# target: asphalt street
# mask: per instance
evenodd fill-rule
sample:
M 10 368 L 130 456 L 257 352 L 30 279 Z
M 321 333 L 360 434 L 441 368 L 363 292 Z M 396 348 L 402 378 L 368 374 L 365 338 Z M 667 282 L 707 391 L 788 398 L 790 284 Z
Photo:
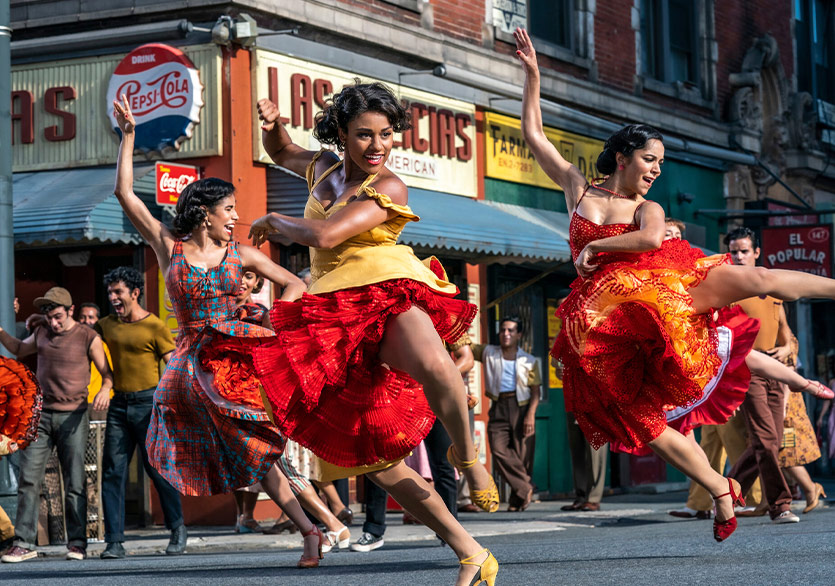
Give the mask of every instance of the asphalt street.
M 665 512 L 682 504 L 684 493 L 658 495 L 623 495 L 604 502 L 604 509 L 596 513 L 567 513 L 559 511 L 560 501 L 536 504 L 522 514 L 461 515 L 466 526 L 500 561 L 499 585 L 672 584 L 835 584 L 835 506 L 830 506 L 802 516 L 801 524 L 775 526 L 767 517 L 741 520 L 739 529 L 726 543 L 713 542 L 710 521 L 675 520 Z M 457 567 L 453 554 L 423 527 L 404 529 L 397 515 L 390 515 L 385 547 L 370 553 L 339 552 L 327 555 L 318 570 L 295 570 L 300 551 L 299 536 L 258 536 L 243 540 L 230 539 L 228 528 L 192 529 L 188 554 L 178 557 L 158 556 L 153 534 L 143 538 L 148 547 L 141 548 L 141 540 L 132 542 L 127 559 L 106 561 L 93 558 L 80 562 L 63 561 L 60 548 L 35 561 L 0 566 L 0 582 L 19 584 L 125 584 L 202 584 L 385 585 L 397 584 L 438 585 L 453 583 Z M 359 537 L 360 527 L 353 526 L 354 538 Z M 795 503 L 798 515 L 803 505 Z

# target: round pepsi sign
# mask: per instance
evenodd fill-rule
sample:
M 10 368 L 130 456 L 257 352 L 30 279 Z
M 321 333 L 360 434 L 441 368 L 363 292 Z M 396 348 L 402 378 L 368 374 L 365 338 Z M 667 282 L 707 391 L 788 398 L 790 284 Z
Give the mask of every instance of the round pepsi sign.
M 199 78 L 199 72 L 182 51 L 163 44 L 154 43 L 141 46 L 130 52 L 117 66 L 110 80 L 107 94 L 108 114 L 112 128 L 120 135 L 113 111 L 113 100 L 121 100 L 123 94 L 127 96 L 128 102 L 136 121 L 136 151 L 147 154 L 179 149 L 181 143 L 192 136 L 193 128 L 199 121 L 199 114 L 203 105 L 202 94 L 203 87 Z

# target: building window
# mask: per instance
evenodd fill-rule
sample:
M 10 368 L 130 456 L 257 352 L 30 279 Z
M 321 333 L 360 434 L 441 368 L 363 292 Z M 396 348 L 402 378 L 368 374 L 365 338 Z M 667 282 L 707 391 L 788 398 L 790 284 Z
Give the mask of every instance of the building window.
M 538 53 L 588 67 L 594 57 L 593 40 L 593 30 L 595 3 L 589 0 L 492 0 L 492 21 L 496 39 L 510 43 L 514 42 L 512 34 L 516 27 L 521 26 L 527 28 L 535 44 Z
M 798 90 L 808 92 L 815 98 L 831 103 L 835 103 L 835 52 L 835 43 L 832 38 L 835 34 L 835 3 L 831 0 L 795 0 L 794 4 L 796 41 L 797 45 L 797 70 Z
M 528 0 L 528 29 L 534 40 L 538 40 L 572 50 L 572 29 L 571 24 L 573 20 L 572 0 Z
M 699 84 L 698 26 L 696 10 L 698 3 L 690 0 L 640 0 L 641 53 L 642 71 L 645 76 L 666 83 L 680 82 L 695 85 Z

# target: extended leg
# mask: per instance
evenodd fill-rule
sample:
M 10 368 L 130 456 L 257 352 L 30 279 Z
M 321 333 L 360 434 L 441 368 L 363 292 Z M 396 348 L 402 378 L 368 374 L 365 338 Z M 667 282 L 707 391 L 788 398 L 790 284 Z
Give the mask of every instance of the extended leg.
M 441 420 L 451 439 L 455 453 L 461 461 L 472 461 L 477 458 L 469 426 L 465 386 L 460 374 L 446 350 L 429 317 L 424 311 L 416 307 L 412 308 L 390 319 L 386 326 L 386 332 L 380 346 L 380 360 L 392 367 L 407 373 L 423 385 L 425 394 L 431 409 Z M 492 480 L 483 465 L 477 462 L 464 471 L 472 491 L 489 488 Z
M 769 295 L 787 301 L 793 301 L 803 297 L 835 299 L 835 280 L 797 271 L 738 265 L 722 265 L 712 269 L 701 283 L 690 290 L 695 310 L 699 313 L 705 313 L 715 308 L 723 307 L 737 301 L 759 295 Z
M 728 483 L 726 479 L 712 468 L 704 454 L 694 452 L 690 441 L 677 431 L 668 427 L 664 432 L 648 445 L 667 462 L 674 466 L 702 486 L 713 496 L 728 493 Z M 726 497 L 716 501 L 717 519 L 726 520 L 734 516 L 731 497 Z
M 442 538 L 452 549 L 460 560 L 478 554 L 482 548 L 456 520 L 436 491 L 412 469 L 401 462 L 388 469 L 368 474 L 370 479 L 388 492 L 404 508 Z M 472 566 L 460 566 L 458 584 L 468 584 L 470 579 L 478 569 Z M 475 558 L 475 562 L 481 562 L 486 555 Z

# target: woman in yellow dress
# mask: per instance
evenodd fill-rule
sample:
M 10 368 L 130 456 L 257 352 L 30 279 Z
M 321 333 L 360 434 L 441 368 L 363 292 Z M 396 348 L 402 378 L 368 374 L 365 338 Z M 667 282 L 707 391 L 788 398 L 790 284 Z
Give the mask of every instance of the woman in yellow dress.
M 457 584 L 493 583 L 498 567 L 495 558 L 464 530 L 432 487 L 401 460 L 426 436 L 437 414 L 453 441 L 448 455 L 473 488 L 474 502 L 491 512 L 499 508 L 496 486 L 477 456 L 469 430 L 466 393 L 463 381 L 443 343 L 457 341 L 467 330 L 476 312 L 475 306 L 454 297 L 458 294 L 436 259 L 420 262 L 409 247 L 395 244 L 405 224 L 420 219 L 409 209 L 406 185 L 385 166 L 397 132 L 409 129 L 409 114 L 384 84 L 357 84 L 343 88 L 317 117 L 314 134 L 321 143 L 335 145 L 345 159 L 330 151 L 308 151 L 293 143 L 280 121 L 278 108 L 266 99 L 258 102 L 265 148 L 275 163 L 307 179 L 310 193 L 303 219 L 272 213 L 253 222 L 250 235 L 257 247 L 273 232 L 310 247 L 312 284 L 298 303 L 276 302 L 269 314 L 276 336 L 255 341 L 207 331 L 201 363 L 219 394 L 248 387 L 251 402 L 264 404 L 283 433 L 320 456 L 322 481 L 365 473 L 449 545 L 461 561 Z

